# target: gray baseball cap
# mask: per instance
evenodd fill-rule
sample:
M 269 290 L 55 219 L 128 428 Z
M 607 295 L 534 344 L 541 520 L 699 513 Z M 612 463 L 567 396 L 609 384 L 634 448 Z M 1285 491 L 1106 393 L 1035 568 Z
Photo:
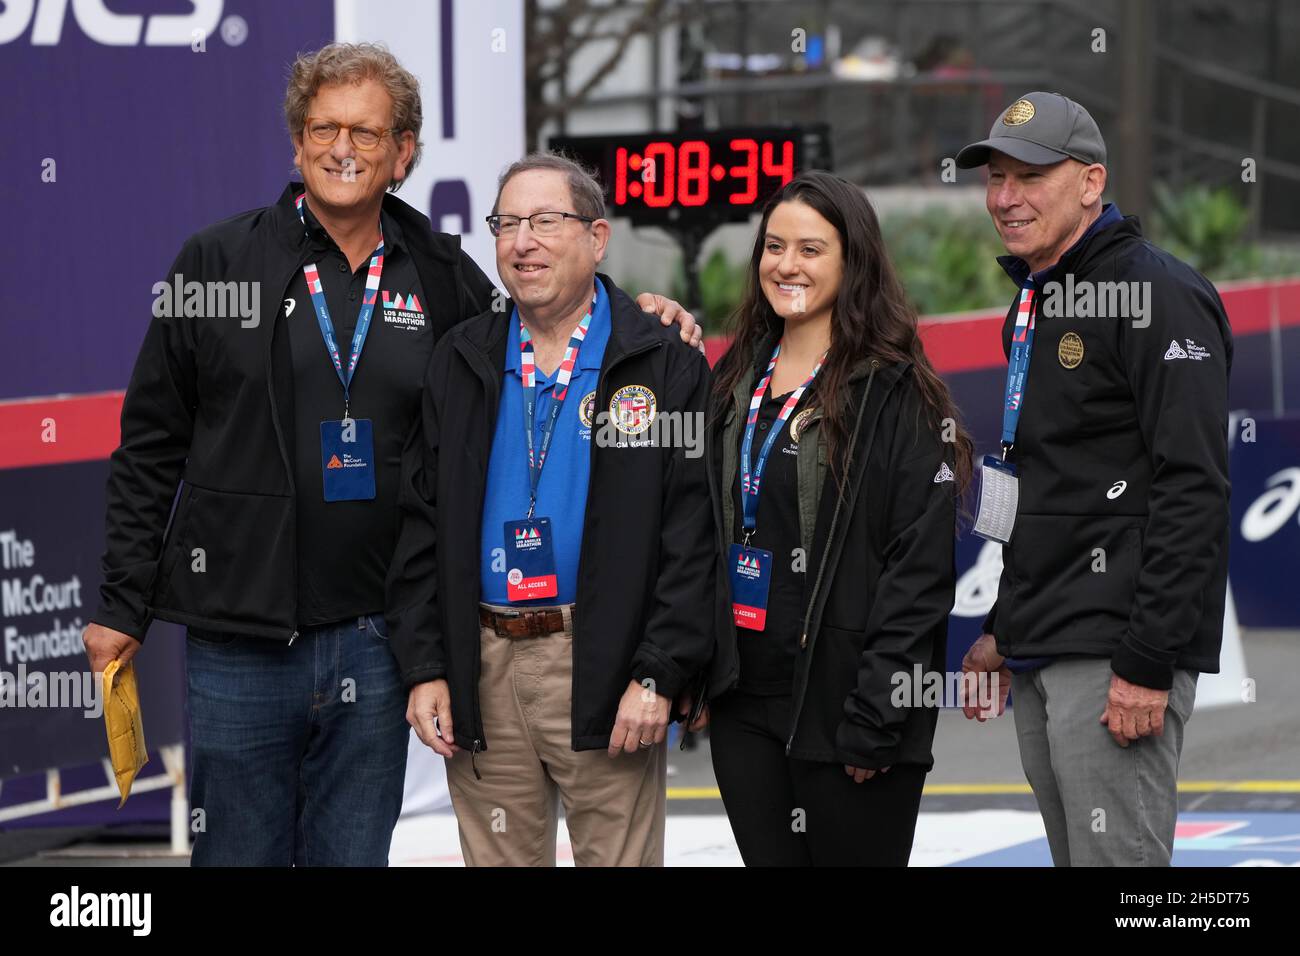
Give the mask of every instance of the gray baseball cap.
M 1061 94 L 1045 92 L 1030 92 L 1018 99 L 995 120 L 987 139 L 966 146 L 957 154 L 956 165 L 960 168 L 972 168 L 987 164 L 991 150 L 997 150 L 1023 162 L 1035 165 L 1051 165 L 1070 158 L 1089 164 L 1106 162 L 1106 147 L 1098 126 L 1085 108 Z

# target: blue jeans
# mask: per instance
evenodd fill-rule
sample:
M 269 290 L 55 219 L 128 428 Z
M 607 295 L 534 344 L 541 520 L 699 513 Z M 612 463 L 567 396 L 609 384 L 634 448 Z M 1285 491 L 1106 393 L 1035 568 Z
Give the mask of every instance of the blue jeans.
M 256 637 L 190 630 L 187 636 L 187 667 L 192 750 L 191 827 L 195 832 L 192 866 L 384 866 L 402 801 L 409 729 L 405 719 L 406 699 L 381 616 L 375 615 L 302 630 L 292 645 Z

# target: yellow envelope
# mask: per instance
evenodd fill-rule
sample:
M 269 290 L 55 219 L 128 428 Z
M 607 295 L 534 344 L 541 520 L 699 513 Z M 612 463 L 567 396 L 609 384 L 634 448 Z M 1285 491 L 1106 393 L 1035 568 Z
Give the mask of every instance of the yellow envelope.
M 114 660 L 105 669 L 102 679 L 103 712 L 105 719 L 110 757 L 121 796 L 119 810 L 129 795 L 132 784 L 139 771 L 148 761 L 144 738 L 138 688 L 133 663 Z

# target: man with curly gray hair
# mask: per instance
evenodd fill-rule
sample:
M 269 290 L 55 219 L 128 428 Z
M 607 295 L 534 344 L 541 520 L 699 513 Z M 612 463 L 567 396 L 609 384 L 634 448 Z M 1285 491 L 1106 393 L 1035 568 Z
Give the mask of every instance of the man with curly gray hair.
M 387 639 L 383 585 L 395 543 L 401 449 L 419 419 L 424 373 L 436 340 L 451 327 L 492 307 L 493 284 L 461 248 L 459 236 L 435 232 L 426 217 L 393 195 L 419 161 L 422 116 L 418 81 L 381 45 L 336 43 L 299 57 L 291 69 L 284 110 L 301 182 L 290 182 L 276 203 L 211 225 L 188 239 L 166 277 L 236 291 L 253 309 L 233 322 L 219 297 L 154 311 L 123 403 L 120 446 L 111 457 L 100 603 L 83 637 L 93 670 L 133 658 L 154 618 L 185 625 L 193 768 L 191 802 L 197 825 L 194 865 L 384 865 L 402 799 L 407 746 L 406 695 Z M 655 297 L 665 313 L 680 312 L 676 304 Z M 687 336 L 695 325 L 688 315 L 679 319 Z

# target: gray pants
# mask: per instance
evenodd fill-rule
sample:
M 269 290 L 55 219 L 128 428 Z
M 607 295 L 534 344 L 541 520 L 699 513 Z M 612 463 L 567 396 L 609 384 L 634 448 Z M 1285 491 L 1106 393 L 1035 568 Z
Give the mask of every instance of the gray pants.
M 1043 818 L 1055 866 L 1169 866 L 1171 858 L 1177 813 L 1177 774 L 1185 726 L 1194 705 L 1197 671 L 1177 670 L 1165 715 L 1163 736 L 1144 736 L 1123 749 L 1099 720 L 1105 707 L 1112 673 L 1109 658 L 1080 658 L 1056 661 L 1045 667 L 1012 677 L 1013 708 L 1022 764 Z

